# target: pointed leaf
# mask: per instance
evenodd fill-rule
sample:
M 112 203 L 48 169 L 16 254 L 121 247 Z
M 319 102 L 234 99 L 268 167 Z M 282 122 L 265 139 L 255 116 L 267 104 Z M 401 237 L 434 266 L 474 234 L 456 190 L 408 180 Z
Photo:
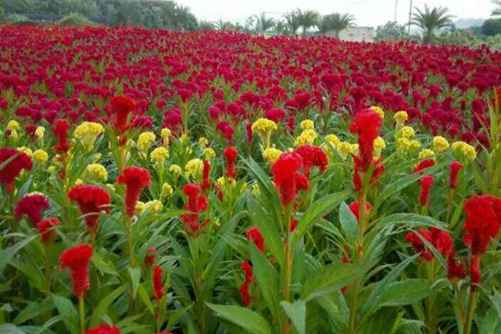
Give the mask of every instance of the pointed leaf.
M 207 303 L 207 306 L 215 312 L 217 316 L 222 318 L 232 323 L 237 325 L 252 334 L 271 334 L 272 332 L 269 323 L 262 316 L 255 312 L 249 309 L 240 306 L 232 305 L 219 305 Z

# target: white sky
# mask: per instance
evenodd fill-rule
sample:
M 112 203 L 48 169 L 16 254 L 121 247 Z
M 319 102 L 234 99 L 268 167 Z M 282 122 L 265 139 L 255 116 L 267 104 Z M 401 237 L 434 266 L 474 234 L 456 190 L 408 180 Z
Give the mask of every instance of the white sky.
M 284 13 L 296 8 L 307 9 L 312 9 L 324 14 L 335 12 L 350 13 L 355 16 L 357 25 L 364 26 L 377 26 L 394 19 L 395 9 L 395 0 L 293 0 L 177 0 L 178 3 L 189 7 L 199 20 L 216 21 L 220 19 L 233 21 L 244 22 L 248 16 L 264 12 L 269 16 L 279 17 Z M 415 7 L 422 7 L 426 4 L 433 6 L 446 6 L 456 18 L 487 18 L 495 7 L 490 0 L 412 0 Z M 398 21 L 407 22 L 410 0 L 398 0 Z

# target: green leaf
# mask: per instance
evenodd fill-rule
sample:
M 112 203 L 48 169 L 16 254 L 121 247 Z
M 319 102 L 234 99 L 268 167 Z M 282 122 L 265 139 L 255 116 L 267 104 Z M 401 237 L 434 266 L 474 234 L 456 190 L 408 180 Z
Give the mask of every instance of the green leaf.
M 382 294 L 379 306 L 381 307 L 386 306 L 400 306 L 414 304 L 430 295 L 432 292 L 431 285 L 429 281 L 425 279 L 408 279 L 406 280 L 394 282 L 388 285 Z
M 262 316 L 255 312 L 249 309 L 242 307 L 234 305 L 218 305 L 206 303 L 208 307 L 214 311 L 217 315 L 217 316 L 230 322 L 242 328 L 252 334 L 271 334 L 272 332 L 269 323 Z
M 132 293 L 133 299 L 135 299 L 137 294 L 137 291 L 140 283 L 141 277 L 141 268 L 137 267 L 129 267 L 128 270 L 131 280 L 132 286 Z
M 53 301 L 67 328 L 72 334 L 77 334 L 79 331 L 79 316 L 77 311 L 71 300 L 62 296 L 52 295 Z
M 16 326 L 12 324 L 7 324 L 9 323 L 1 325 L 0 326 L 0 334 L 25 334 L 27 333 L 23 331 Z
M 417 214 L 407 213 L 397 213 L 384 217 L 377 222 L 378 226 L 385 227 L 389 225 L 399 225 L 408 226 L 414 228 L 418 226 L 436 227 L 440 229 L 444 229 L 447 225 L 443 222 L 435 219 L 431 217 Z
M 94 310 L 91 319 L 90 324 L 92 327 L 97 325 L 101 322 L 102 318 L 107 312 L 109 307 L 113 302 L 115 300 L 125 291 L 127 287 L 126 285 L 122 285 L 107 295 L 106 297 L 102 298 L 97 306 Z
M 39 236 L 36 235 L 29 237 L 22 240 L 10 247 L 0 251 L 0 276 L 3 272 L 3 271 L 7 265 L 11 262 L 11 260 L 17 252 L 18 252 L 32 241 L 38 237 Z
M 168 316 L 168 320 L 167 329 L 171 330 L 176 324 L 192 307 L 192 305 L 189 305 L 183 308 L 179 308 L 171 312 L 169 312 Z
M 143 302 L 146 307 L 147 307 L 151 314 L 154 314 L 154 306 L 148 294 L 142 285 L 140 285 L 138 289 L 139 296 L 140 298 Z
M 279 290 L 278 286 L 279 282 L 279 276 L 277 272 L 270 262 L 260 253 L 254 245 L 250 245 L 251 251 L 251 258 L 253 266 L 253 272 L 260 290 L 271 313 L 274 318 L 278 318 L 278 307 L 279 295 L 278 297 Z
M 339 219 L 341 226 L 342 231 L 343 231 L 347 241 L 350 245 L 354 243 L 358 235 L 358 225 L 357 220 L 355 216 L 351 210 L 345 202 L 342 202 L 340 206 L 339 213 Z
M 360 267 L 352 264 L 344 264 L 334 263 L 327 266 L 321 271 L 315 274 L 305 282 L 302 294 L 304 300 L 309 301 L 315 298 L 329 294 L 347 285 L 360 277 L 363 272 Z
M 348 191 L 344 191 L 336 193 L 329 194 L 317 200 L 309 207 L 300 220 L 294 234 L 294 238 L 299 238 L 303 236 L 307 231 L 309 227 L 313 224 L 320 218 L 327 214 L 335 208 L 342 201 L 348 196 Z
M 293 303 L 292 304 L 286 301 L 282 301 L 281 304 L 287 315 L 291 321 L 298 333 L 299 334 L 306 334 L 306 302 L 302 300 L 298 300 Z

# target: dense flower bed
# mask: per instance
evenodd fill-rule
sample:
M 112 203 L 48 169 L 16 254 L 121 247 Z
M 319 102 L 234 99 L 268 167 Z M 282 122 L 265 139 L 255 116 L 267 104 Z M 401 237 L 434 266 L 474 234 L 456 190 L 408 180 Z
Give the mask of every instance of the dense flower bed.
M 180 33 L 134 28 L 79 28 L 4 26 L 0 28 L 0 301 L 0 329 L 11 333 L 229 333 L 245 331 L 251 333 L 495 333 L 501 329 L 500 285 L 501 171 L 501 54 L 485 48 L 434 47 L 405 43 L 389 44 L 347 43 L 328 38 L 265 38 L 225 32 Z

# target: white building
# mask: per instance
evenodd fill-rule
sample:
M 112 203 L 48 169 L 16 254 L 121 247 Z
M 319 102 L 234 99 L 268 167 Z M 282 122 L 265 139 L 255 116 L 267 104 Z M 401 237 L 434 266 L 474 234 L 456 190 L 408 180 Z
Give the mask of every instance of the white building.
M 369 42 L 373 42 L 375 37 L 375 29 L 372 27 L 365 27 L 357 26 L 355 27 L 350 27 L 341 31 L 339 37 L 341 40 L 350 41 L 354 41 L 363 42 L 361 41 Z

